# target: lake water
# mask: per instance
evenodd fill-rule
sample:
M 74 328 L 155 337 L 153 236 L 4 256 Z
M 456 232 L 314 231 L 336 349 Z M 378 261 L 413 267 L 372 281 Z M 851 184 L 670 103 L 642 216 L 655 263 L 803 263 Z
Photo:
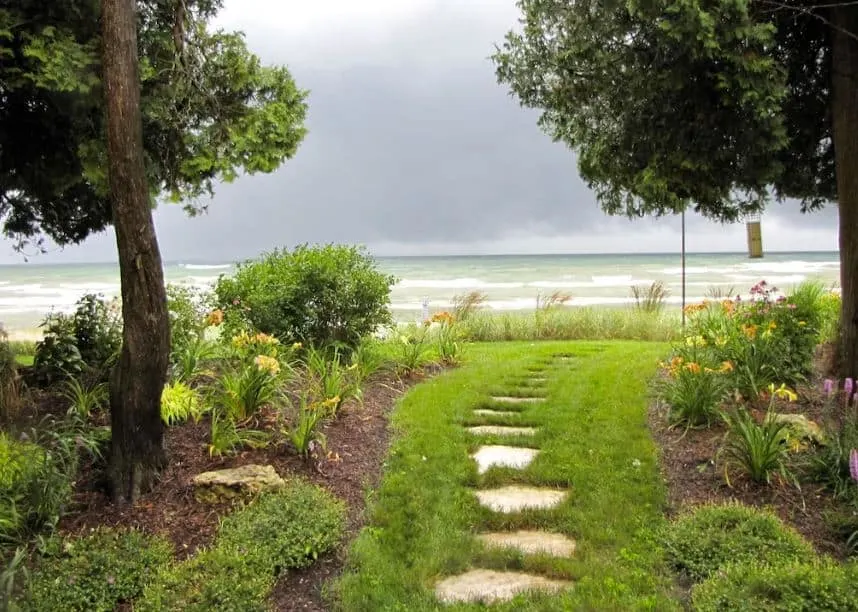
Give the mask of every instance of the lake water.
M 679 304 L 681 300 L 681 270 L 679 254 L 607 254 L 603 255 L 531 255 L 436 257 L 378 257 L 379 268 L 397 277 L 391 296 L 391 308 L 398 319 L 407 320 L 419 317 L 425 299 L 433 309 L 448 307 L 456 295 L 476 290 L 487 295 L 486 307 L 496 310 L 533 310 L 539 297 L 558 292 L 570 295 L 569 306 L 620 305 L 633 302 L 630 287 L 662 281 L 670 292 L 668 303 Z M 69 311 L 82 294 L 93 293 L 111 296 L 119 294 L 119 274 L 116 264 L 41 265 L 28 263 L 0 266 L 0 321 L 11 332 L 32 331 L 49 311 Z M 792 253 L 769 253 L 762 259 L 750 259 L 744 254 L 688 254 L 686 261 L 686 289 L 688 302 L 700 301 L 711 291 L 746 295 L 753 284 L 763 280 L 785 291 L 804 280 L 815 279 L 831 286 L 838 285 L 839 260 L 837 252 L 796 252 Z M 233 273 L 234 262 L 170 262 L 165 267 L 167 282 L 210 287 L 219 276 Z

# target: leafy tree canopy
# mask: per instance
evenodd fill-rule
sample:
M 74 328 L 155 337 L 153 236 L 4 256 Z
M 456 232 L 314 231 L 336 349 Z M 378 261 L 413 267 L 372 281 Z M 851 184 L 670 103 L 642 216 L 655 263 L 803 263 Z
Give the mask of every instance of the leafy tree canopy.
M 540 124 L 552 137 L 577 151 L 580 173 L 594 190 L 605 212 L 631 216 L 671 214 L 690 207 L 709 218 L 733 222 L 748 213 L 759 212 L 772 196 L 798 198 L 807 211 L 836 198 L 831 125 L 831 31 L 824 19 L 801 6 L 760 0 L 520 0 L 521 27 L 510 34 L 494 56 L 499 80 L 507 84 L 523 105 L 542 110 Z
M 0 9 L 0 218 L 4 233 L 22 243 L 46 235 L 60 244 L 76 243 L 111 224 L 108 199 L 106 125 L 101 73 L 100 0 L 9 0 Z M 231 181 L 240 173 L 270 172 L 294 155 L 305 133 L 306 91 L 299 90 L 285 67 L 266 67 L 247 49 L 242 34 L 208 29 L 207 24 L 221 6 L 221 0 L 142 0 L 138 1 L 141 104 L 147 173 L 153 199 L 162 194 L 184 203 L 190 213 L 199 211 L 198 198 L 211 193 L 216 181 Z

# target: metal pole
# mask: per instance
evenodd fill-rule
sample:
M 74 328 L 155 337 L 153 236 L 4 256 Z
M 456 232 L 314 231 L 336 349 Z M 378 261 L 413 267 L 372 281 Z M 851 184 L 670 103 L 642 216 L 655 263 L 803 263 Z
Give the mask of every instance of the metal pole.
M 684 207 L 681 213 L 681 273 L 682 295 L 682 310 L 681 319 L 683 331 L 685 329 L 686 319 L 685 307 L 686 305 L 686 236 L 685 213 Z

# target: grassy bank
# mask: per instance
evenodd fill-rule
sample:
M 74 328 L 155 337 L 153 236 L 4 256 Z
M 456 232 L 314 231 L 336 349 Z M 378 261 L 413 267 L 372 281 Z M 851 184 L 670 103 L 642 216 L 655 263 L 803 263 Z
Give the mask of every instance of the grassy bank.
M 474 341 L 546 340 L 626 340 L 669 341 L 679 337 L 681 330 L 679 309 L 657 312 L 648 312 L 634 308 L 590 307 L 558 307 L 545 310 L 530 311 L 496 312 L 480 310 L 474 312 L 460 323 L 466 337 Z
M 520 596 L 497 610 L 637 609 L 675 609 L 668 593 L 670 580 L 659 550 L 648 535 L 663 522 L 664 494 L 656 463 L 656 451 L 645 426 L 646 384 L 665 345 L 619 342 L 615 343 L 563 343 L 475 345 L 469 349 L 467 365 L 416 388 L 403 399 L 392 420 L 397 437 L 388 455 L 385 478 L 371 500 L 370 523 L 351 547 L 349 568 L 335 589 L 340 610 L 432 610 L 439 607 L 432 590 L 437 581 L 473 567 L 520 570 L 575 582 L 574 589 L 552 596 Z M 471 436 L 463 426 L 500 423 L 536 426 L 537 434 L 529 439 L 504 439 L 505 444 L 526 444 L 542 452 L 525 471 L 493 468 L 481 476 L 469 456 L 482 442 L 498 442 L 497 438 Z M 480 506 L 472 490 L 513 483 L 569 488 L 568 499 L 554 509 L 499 515 Z M 577 540 L 577 550 L 570 559 L 484 549 L 473 536 L 480 531 L 526 529 L 554 530 Z M 474 415 L 474 408 L 491 407 L 491 394 L 532 394 L 543 388 L 548 401 L 527 407 L 504 419 Z M 548 378 L 544 386 L 531 382 L 537 375 Z M 479 606 L 461 605 L 451 609 L 475 609 Z

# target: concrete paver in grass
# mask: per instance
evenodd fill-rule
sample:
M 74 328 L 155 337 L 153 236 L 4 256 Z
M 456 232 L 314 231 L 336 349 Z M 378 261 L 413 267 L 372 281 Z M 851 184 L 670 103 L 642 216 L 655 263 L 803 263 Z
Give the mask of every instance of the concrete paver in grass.
M 478 463 L 478 473 L 484 473 L 493 467 L 508 467 L 518 469 L 524 469 L 530 464 L 540 451 L 536 449 L 521 447 L 498 445 L 486 445 L 481 447 L 471 456 Z
M 529 509 L 549 509 L 558 505 L 566 499 L 568 492 L 563 490 L 512 485 L 494 489 L 479 490 L 475 493 L 481 505 L 497 512 L 511 513 Z
M 447 578 L 436 585 L 435 592 L 437 598 L 444 603 L 490 603 L 510 600 L 520 593 L 531 591 L 556 592 L 572 586 L 571 582 L 554 580 L 523 573 L 476 569 L 460 575 Z
M 525 554 L 537 554 L 542 553 L 557 557 L 570 557 L 576 549 L 576 542 L 562 534 L 539 531 L 520 530 L 513 532 L 497 532 L 480 534 L 476 537 L 487 546 L 497 548 L 513 548 Z
M 487 425 L 482 426 L 473 426 L 467 428 L 468 432 L 475 435 L 518 436 L 516 435 L 529 436 L 536 435 L 537 429 L 533 427 L 517 427 L 509 426 Z
M 524 403 L 537 403 L 546 401 L 546 397 L 537 397 L 529 396 L 531 397 L 517 396 L 492 396 L 491 398 L 494 402 L 503 403 L 523 404 Z
M 475 415 L 486 416 L 495 416 L 504 417 L 517 416 L 521 414 L 516 411 L 503 411 L 488 409 L 476 409 L 473 411 Z

